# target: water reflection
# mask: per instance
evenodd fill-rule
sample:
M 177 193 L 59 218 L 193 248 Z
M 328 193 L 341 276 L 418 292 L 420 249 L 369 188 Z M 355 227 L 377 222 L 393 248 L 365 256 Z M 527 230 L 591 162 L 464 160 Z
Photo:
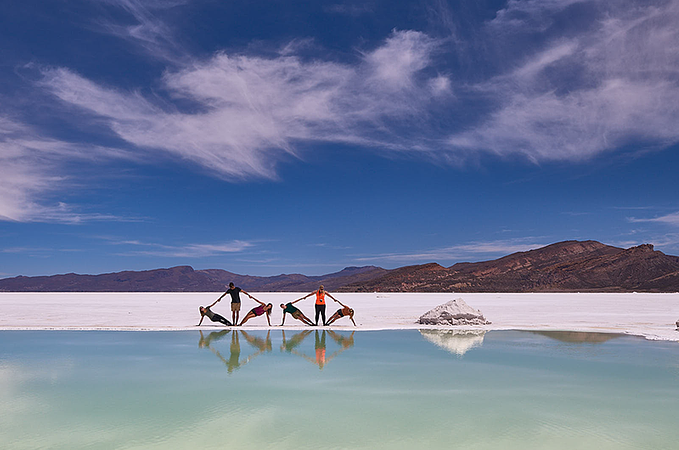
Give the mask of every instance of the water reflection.
M 421 329 L 419 331 L 425 339 L 439 347 L 451 353 L 461 356 L 473 348 L 482 346 L 486 331 L 478 330 L 443 330 Z
M 200 330 L 199 348 L 206 348 L 212 351 L 226 366 L 230 374 L 246 364 L 259 355 L 272 352 L 271 330 L 267 331 L 265 338 L 240 330 L 224 330 L 210 333 L 205 337 Z M 282 342 L 280 346 L 280 352 L 298 356 L 322 369 L 333 359 L 346 350 L 354 346 L 354 330 L 348 335 L 330 330 L 304 330 L 286 335 L 285 330 L 281 330 Z M 223 338 L 231 332 L 231 341 L 228 358 L 223 356 L 218 349 L 219 345 L 215 343 Z M 240 342 L 241 336 L 255 351 L 245 358 L 241 358 L 241 346 Z M 303 345 L 304 341 L 313 333 L 314 337 L 313 352 L 310 345 Z M 328 336 L 332 342 L 331 347 L 328 346 Z M 328 355 L 328 350 L 333 352 Z
M 473 348 L 482 346 L 486 332 L 481 330 L 449 330 L 421 329 L 420 332 L 426 340 L 451 353 L 461 356 Z M 586 343 L 603 343 L 613 339 L 619 338 L 624 335 L 612 333 L 586 332 L 565 331 L 529 331 L 529 333 L 536 334 L 563 342 L 579 344 Z
M 240 331 L 222 330 L 224 331 L 212 332 L 205 336 L 200 330 L 199 348 L 206 348 L 210 350 L 226 365 L 228 373 L 232 373 L 236 370 L 245 365 L 261 354 L 272 351 L 270 332 L 269 330 L 264 339 L 254 336 L 244 331 Z M 222 339 L 231 332 L 231 342 L 229 348 L 229 357 L 225 358 L 212 344 Z M 239 333 L 255 351 L 244 358 L 241 358 L 241 346 L 239 338 Z
M 537 334 L 566 343 L 601 343 L 621 337 L 621 334 L 609 333 L 587 332 L 563 331 L 536 331 L 531 333 Z
M 316 329 L 315 336 L 314 349 L 315 353 L 313 357 L 298 351 L 293 348 L 288 351 L 291 353 L 297 355 L 318 366 L 322 370 L 324 366 L 341 353 L 354 346 L 354 331 L 347 337 L 331 330 L 324 330 L 320 333 Z M 326 352 L 327 347 L 326 342 L 326 335 L 330 336 L 339 346 L 339 349 L 328 356 Z M 301 338 L 302 340 L 308 336 L 308 333 Z

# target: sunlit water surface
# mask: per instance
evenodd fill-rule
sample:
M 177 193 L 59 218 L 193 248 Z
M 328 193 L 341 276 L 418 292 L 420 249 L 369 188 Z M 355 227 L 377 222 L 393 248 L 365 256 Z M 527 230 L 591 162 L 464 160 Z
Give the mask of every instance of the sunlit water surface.
M 676 449 L 679 441 L 679 344 L 612 335 L 573 333 L 492 332 L 485 334 L 424 331 L 337 332 L 276 330 L 268 332 L 108 332 L 16 331 L 0 332 L 0 443 L 7 449 L 176 449 L 198 448 L 273 449 L 416 449 Z

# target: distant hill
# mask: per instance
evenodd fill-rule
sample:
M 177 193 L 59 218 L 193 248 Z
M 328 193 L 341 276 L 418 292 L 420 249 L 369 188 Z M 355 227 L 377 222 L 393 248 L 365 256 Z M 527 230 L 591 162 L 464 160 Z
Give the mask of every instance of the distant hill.
M 610 246 L 594 241 L 564 241 L 531 251 L 515 253 L 496 260 L 472 263 L 459 263 L 447 268 L 435 263 L 410 266 L 389 270 L 373 266 L 349 267 L 339 272 L 318 276 L 308 276 L 300 274 L 285 274 L 269 277 L 260 277 L 236 274 L 220 269 L 196 270 L 189 266 L 183 266 L 145 271 L 130 271 L 97 275 L 68 274 L 51 276 L 7 278 L 0 280 L 0 291 L 11 292 L 216 292 L 224 290 L 226 284 L 232 281 L 243 289 L 258 292 L 310 292 L 322 284 L 330 291 L 351 292 L 626 292 L 634 291 L 655 292 L 679 292 L 679 257 L 666 255 L 647 244 L 625 249 Z
M 286 274 L 270 277 L 260 277 L 235 274 L 221 269 L 195 270 L 189 266 L 180 266 L 172 268 L 143 271 L 128 271 L 96 275 L 82 275 L 73 273 L 61 275 L 29 277 L 22 276 L 0 280 L 0 292 L 184 292 L 216 292 L 225 290 L 225 285 L 232 281 L 242 289 L 262 292 L 291 291 L 303 292 L 317 289 L 320 284 L 324 284 L 325 288 L 332 291 L 347 284 L 366 281 L 384 274 L 388 271 L 375 266 L 349 267 L 339 272 L 320 276 L 307 276 L 299 274 Z
M 575 291 L 606 292 L 643 291 L 648 292 L 679 292 L 679 257 L 666 255 L 647 244 L 625 249 L 605 245 L 595 241 L 565 241 L 534 250 L 515 253 L 496 260 L 476 263 L 459 263 L 447 268 L 434 263 L 404 267 L 390 271 L 383 276 L 366 281 L 345 285 L 339 290 L 350 292 L 569 292 Z

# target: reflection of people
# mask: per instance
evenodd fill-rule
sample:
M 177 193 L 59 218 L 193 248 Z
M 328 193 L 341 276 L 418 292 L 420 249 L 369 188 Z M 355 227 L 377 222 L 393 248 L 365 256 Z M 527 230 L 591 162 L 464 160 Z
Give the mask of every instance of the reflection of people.
M 311 326 L 315 324 L 309 319 L 297 308 L 293 304 L 303 299 L 299 299 L 292 302 L 285 304 L 280 304 L 280 306 L 283 310 L 283 316 L 281 326 L 283 326 L 285 321 L 286 313 L 289 313 L 293 318 L 302 322 L 307 325 Z
M 272 348 L 272 344 L 270 336 L 270 329 L 267 332 L 266 338 L 264 339 L 251 335 L 245 331 L 241 331 L 241 333 L 245 338 L 249 344 L 259 351 L 249 357 L 250 359 L 259 354 L 265 352 L 271 352 Z
M 295 348 L 301 344 L 301 342 L 312 332 L 309 330 L 304 330 L 293 335 L 290 339 L 286 340 L 285 331 L 286 330 L 282 330 L 282 343 L 280 349 L 282 352 L 285 351 L 291 353 Z
M 242 365 L 248 362 L 248 360 L 242 363 L 240 360 L 240 347 L 238 339 L 238 334 L 235 330 L 230 337 L 232 337 L 230 349 L 230 355 L 228 360 L 222 356 L 220 352 L 215 349 L 210 345 L 213 340 L 215 341 L 224 337 L 231 330 L 226 330 L 219 332 L 212 332 L 205 338 L 201 330 L 200 333 L 201 337 L 199 341 L 199 347 L 210 349 L 227 367 L 228 373 L 231 373 Z
M 330 359 L 326 359 L 326 330 L 323 330 L 321 334 L 317 329 L 315 332 L 315 342 L 314 346 L 315 354 L 315 358 L 312 358 L 303 353 L 298 352 L 292 348 L 290 352 L 302 357 L 308 361 L 318 366 L 322 370 L 325 365 Z
M 207 316 L 212 322 L 218 322 L 222 323 L 227 326 L 232 326 L 232 323 L 222 316 L 216 313 L 212 312 L 210 308 L 214 306 L 220 300 L 217 300 L 212 304 L 206 307 L 200 306 L 199 309 L 201 316 L 198 326 L 202 324 L 203 319 Z
M 336 301 L 332 295 L 325 291 L 323 285 L 320 285 L 318 290 L 308 294 L 300 299 L 301 300 L 306 299 L 306 298 L 315 294 L 316 295 L 315 310 L 315 325 L 318 325 L 319 314 L 322 316 L 322 321 L 323 325 L 326 325 L 326 317 L 325 312 L 326 308 L 325 297 L 326 294 L 331 298 Z
M 294 347 L 289 350 L 288 351 L 299 356 L 316 365 L 322 370 L 324 366 L 341 353 L 354 345 L 353 337 L 353 333 L 347 338 L 331 330 L 324 330 L 320 333 L 317 329 L 315 332 L 315 343 L 314 347 L 315 351 L 315 357 L 313 358 L 303 353 L 297 352 Z M 329 356 L 326 355 L 326 331 L 336 343 L 340 345 L 341 348 Z M 302 339 L 308 335 L 307 333 Z
M 273 305 L 271 303 L 265 304 L 251 296 L 256 302 L 260 305 L 250 310 L 246 315 L 240 324 L 241 326 L 247 321 L 252 318 L 262 315 L 266 313 L 266 318 L 269 326 L 271 326 L 270 319 L 271 314 Z
M 230 356 L 228 360 L 222 360 L 227 365 L 227 369 L 228 373 L 232 373 L 234 370 L 238 369 L 241 365 L 240 359 L 241 347 L 240 349 L 239 335 L 237 331 L 236 331 L 231 334 L 232 339 L 230 347 Z M 245 364 L 250 360 L 246 360 L 243 364 Z M 218 356 L 220 356 L 217 351 Z
M 230 354 L 228 359 L 224 358 L 221 353 L 210 345 L 212 341 L 216 341 L 222 338 L 232 330 L 225 330 L 223 331 L 210 333 L 206 338 L 200 330 L 200 339 L 198 344 L 200 348 L 208 348 L 227 366 L 227 370 L 229 374 L 243 366 L 260 354 L 266 351 L 271 351 L 272 346 L 269 333 L 267 333 L 266 339 L 257 338 L 244 332 L 241 332 L 250 345 L 259 350 L 242 360 L 240 359 L 241 349 L 239 339 L 239 335 L 237 331 L 233 331 L 231 335 Z
M 321 335 L 319 340 L 319 333 L 316 329 L 315 336 L 315 350 L 316 364 L 322 369 L 326 362 L 326 341 L 325 343 L 326 333 L 324 329 Z
M 240 308 L 241 308 L 241 303 L 240 294 L 241 292 L 253 299 L 255 299 L 250 294 L 240 288 L 235 286 L 233 282 L 230 282 L 227 291 L 219 297 L 218 301 L 228 294 L 231 298 L 232 322 L 236 325 L 238 324 Z
M 213 340 L 216 341 L 222 338 L 226 335 L 232 331 L 230 330 L 224 330 L 217 332 L 212 332 L 207 335 L 207 337 L 204 336 L 202 331 L 199 331 L 200 335 L 199 344 L 198 344 L 200 348 L 210 348 L 210 344 L 211 344 Z
M 333 340 L 341 347 L 341 351 L 343 351 L 354 346 L 354 335 L 355 331 L 352 331 L 350 335 L 347 338 L 345 335 L 339 334 L 331 330 L 327 330 L 328 333 Z
M 330 325 L 340 318 L 347 316 L 351 319 L 352 323 L 356 326 L 356 324 L 353 318 L 354 314 L 354 310 L 351 308 L 343 304 L 337 300 L 334 300 L 342 306 L 342 308 L 338 309 L 327 321 L 326 325 Z

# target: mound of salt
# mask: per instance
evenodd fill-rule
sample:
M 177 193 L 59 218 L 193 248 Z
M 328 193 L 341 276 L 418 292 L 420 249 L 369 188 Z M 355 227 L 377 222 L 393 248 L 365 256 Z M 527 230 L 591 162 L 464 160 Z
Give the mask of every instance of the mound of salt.
M 427 312 L 419 318 L 418 323 L 429 325 L 484 325 L 492 323 L 485 319 L 481 311 L 471 308 L 463 299 L 459 298 L 438 306 Z

